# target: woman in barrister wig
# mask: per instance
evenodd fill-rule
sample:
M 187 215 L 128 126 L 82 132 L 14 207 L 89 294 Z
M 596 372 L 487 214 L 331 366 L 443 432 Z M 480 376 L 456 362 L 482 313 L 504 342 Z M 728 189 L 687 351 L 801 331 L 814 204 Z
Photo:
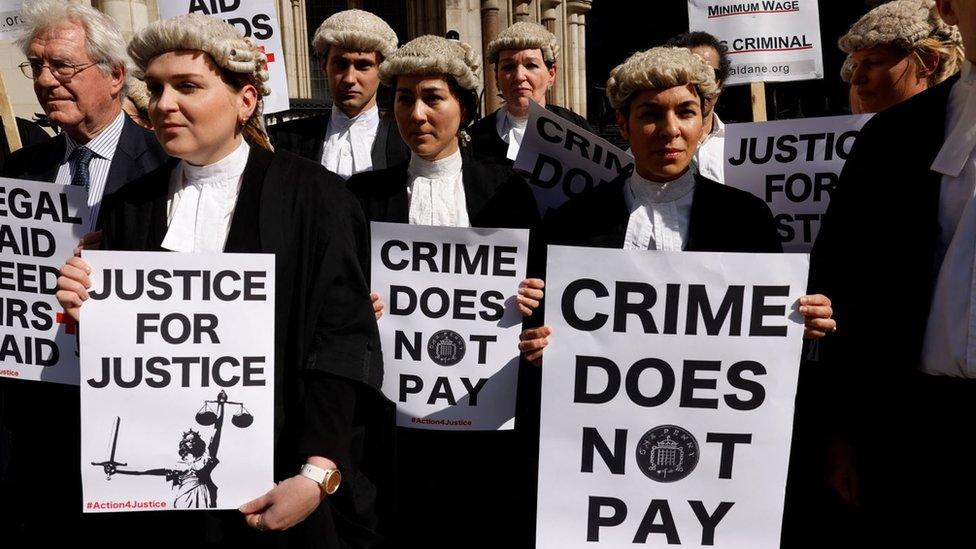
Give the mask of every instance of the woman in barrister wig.
M 718 91 L 713 70 L 701 57 L 684 48 L 659 47 L 636 53 L 612 71 L 606 88 L 623 138 L 629 142 L 635 161 L 635 172 L 628 178 L 619 178 L 576 196 L 546 218 L 533 245 L 530 273 L 544 278 L 546 243 L 635 250 L 774 253 L 783 251 L 774 219 L 764 201 L 746 192 L 714 182 L 689 168 L 703 133 L 703 104 Z M 806 318 L 805 338 L 819 338 L 836 328 L 829 299 L 821 294 L 801 297 L 799 310 Z M 527 360 L 539 365 L 551 331 L 548 326 L 524 329 L 518 346 Z M 536 409 L 526 414 L 537 428 L 540 381 L 534 378 Z
M 539 243 L 645 250 L 776 253 L 783 251 L 774 219 L 764 201 L 746 192 L 717 183 L 689 169 L 703 131 L 703 102 L 718 91 L 712 68 L 699 56 L 684 48 L 659 47 L 636 53 L 612 71 L 607 84 L 607 96 L 615 111 L 622 137 L 629 143 L 636 163 L 631 178 L 619 178 L 580 194 L 552 213 L 540 227 Z M 816 295 L 802 297 L 800 311 L 807 319 L 805 336 L 817 338 L 836 328 L 828 298 Z M 524 331 L 520 347 L 527 359 L 538 361 L 547 342 L 548 326 Z M 536 272 L 544 270 L 543 245 L 530 263 Z
M 358 197 L 368 220 L 438 226 L 498 228 L 529 228 L 539 219 L 536 206 L 527 184 L 507 167 L 475 160 L 462 148 L 458 135 L 475 111 L 480 80 L 480 61 L 467 44 L 431 35 L 415 38 L 385 60 L 380 68 L 380 78 L 395 90 L 394 113 L 400 133 L 412 152 L 409 162 L 382 170 L 354 175 L 348 181 L 348 187 Z M 517 483 L 510 483 L 520 460 L 514 431 L 461 432 L 399 428 L 397 440 L 398 466 L 397 547 L 524 546 L 513 524 L 526 518 L 516 515 L 522 494 Z M 523 281 L 518 298 L 520 310 L 528 312 L 542 294 L 533 281 Z
M 841 70 L 841 79 L 850 84 L 849 94 L 851 110 L 855 114 L 880 112 L 948 79 L 959 71 L 964 61 L 962 38 L 957 27 L 945 23 L 940 17 L 934 0 L 895 0 L 879 5 L 859 19 L 838 42 L 838 46 L 847 56 Z
M 474 123 L 467 132 L 471 139 L 473 154 L 479 159 L 488 159 L 511 165 L 516 158 L 526 127 L 530 101 L 535 102 L 557 115 L 589 131 L 593 131 L 584 118 L 568 109 L 547 103 L 545 95 L 555 82 L 559 49 L 556 36 L 540 25 L 528 22 L 517 22 L 503 31 L 489 43 L 487 51 L 488 60 L 494 67 L 497 85 L 504 100 L 502 107 Z
M 374 547 L 383 543 L 378 530 L 376 483 L 392 450 L 377 452 L 372 443 L 392 440 L 392 411 L 380 394 L 381 356 L 365 278 L 368 251 L 361 209 L 339 180 L 319 165 L 288 153 L 272 153 L 262 124 L 262 96 L 269 94 L 265 55 L 224 21 L 200 15 L 187 15 L 151 24 L 135 35 L 128 49 L 149 89 L 149 113 L 161 145 L 175 160 L 104 201 L 103 247 L 110 250 L 273 253 L 276 259 L 275 334 L 275 487 L 237 510 L 112 516 L 99 540 L 131 543 L 151 533 L 153 544 L 182 543 L 190 536 L 202 546 Z M 75 319 L 87 295 L 89 266 L 76 256 L 63 267 L 57 298 Z

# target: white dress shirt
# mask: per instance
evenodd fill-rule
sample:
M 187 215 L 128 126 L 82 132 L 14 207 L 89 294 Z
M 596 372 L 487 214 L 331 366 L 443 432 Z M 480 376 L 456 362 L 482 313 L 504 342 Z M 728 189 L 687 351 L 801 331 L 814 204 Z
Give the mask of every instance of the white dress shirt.
M 462 175 L 462 161 L 460 149 L 450 156 L 433 162 L 425 160 L 412 153 L 408 167 L 408 186 L 409 210 L 408 219 L 410 224 L 417 225 L 461 227 L 470 227 Z
M 499 136 L 508 146 L 506 157 L 510 160 L 514 161 L 517 157 L 518 153 L 526 128 L 528 119 L 515 117 L 510 114 L 507 109 L 503 107 L 496 116 L 496 130 Z
M 694 157 L 693 162 L 699 174 L 716 182 L 724 184 L 725 150 L 725 125 L 718 117 L 717 113 L 713 113 L 713 126 L 712 131 L 699 146 Z
M 222 252 L 227 239 L 250 149 L 247 142 L 242 140 L 241 145 L 232 153 L 215 163 L 205 166 L 193 166 L 182 160 L 170 175 L 170 198 L 168 202 L 168 230 L 162 244 L 163 249 L 180 252 Z
M 378 108 L 374 106 L 352 118 L 347 117 L 337 106 L 333 106 L 321 155 L 321 164 L 341 177 L 346 178 L 358 173 L 372 170 L 372 149 L 376 138 L 380 120 Z
M 83 146 L 88 148 L 94 153 L 89 164 L 89 191 L 87 203 L 91 208 L 90 221 L 90 229 L 94 230 L 97 219 L 108 175 L 124 125 L 125 111 L 120 111 L 116 118 L 94 138 L 85 144 L 79 144 L 65 133 L 67 146 L 55 180 L 56 184 L 70 185 L 74 176 L 76 169 L 75 163 L 68 160 L 72 152 L 77 148 Z
M 943 174 L 940 191 L 939 216 L 940 236 L 936 259 L 938 274 L 923 345 L 922 370 L 928 374 L 972 378 L 976 378 L 976 282 L 973 275 L 976 258 L 976 146 L 976 75 L 970 62 L 965 60 L 960 79 L 951 89 L 947 111 L 945 143 L 931 169 Z
M 625 200 L 630 214 L 623 249 L 659 250 L 664 251 L 681 251 L 688 237 L 690 215 L 695 185 L 694 173 L 689 169 L 677 179 L 666 183 L 660 183 L 648 180 L 642 177 L 635 171 L 624 188 Z

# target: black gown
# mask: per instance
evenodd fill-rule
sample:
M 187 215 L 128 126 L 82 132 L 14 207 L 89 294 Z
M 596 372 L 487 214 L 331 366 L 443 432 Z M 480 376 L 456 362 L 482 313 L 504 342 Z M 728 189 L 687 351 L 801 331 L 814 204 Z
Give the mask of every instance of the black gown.
M 530 486 L 523 477 L 523 464 L 528 460 L 520 431 L 522 418 L 516 417 L 516 430 L 463 432 L 397 428 L 398 503 L 396 547 L 429 549 L 463 547 L 532 547 L 535 541 L 528 536 L 527 523 L 535 513 L 526 506 L 535 484 Z M 462 152 L 462 176 L 471 227 L 490 228 L 531 228 L 538 220 L 538 212 L 531 192 L 525 182 L 505 166 L 479 162 Z M 348 187 L 358 199 L 369 221 L 408 223 L 409 208 L 407 162 L 387 169 L 354 175 L 348 181 Z
M 86 526 L 91 536 L 98 532 L 99 546 L 127 545 L 140 538 L 162 546 L 190 545 L 209 547 L 380 547 L 384 542 L 381 523 L 383 486 L 391 480 L 393 407 L 381 396 L 382 370 L 378 336 L 363 272 L 369 255 L 366 229 L 360 209 L 337 177 L 316 164 L 287 153 L 274 153 L 252 146 L 224 251 L 276 254 L 275 353 L 275 480 L 293 477 L 309 455 L 326 456 L 339 463 L 344 479 L 337 493 L 327 497 L 305 521 L 283 533 L 258 532 L 247 526 L 238 511 L 155 512 L 91 517 Z M 167 200 L 174 161 L 104 200 L 104 249 L 159 251 L 167 229 Z

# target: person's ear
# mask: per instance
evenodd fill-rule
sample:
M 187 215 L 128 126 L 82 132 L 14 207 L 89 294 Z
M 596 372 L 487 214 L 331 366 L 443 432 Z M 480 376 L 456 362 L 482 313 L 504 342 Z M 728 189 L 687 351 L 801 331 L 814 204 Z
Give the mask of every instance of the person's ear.
M 122 89 L 123 89 L 126 77 L 126 69 L 124 65 L 120 65 L 112 69 L 111 78 L 111 87 L 113 95 L 121 94 Z
M 945 23 L 950 26 L 958 24 L 959 20 L 958 14 L 957 14 L 953 5 L 953 0 L 936 0 L 937 8 L 940 16 Z
M 258 100 L 258 92 L 255 86 L 248 84 L 241 89 L 238 94 L 238 106 L 239 112 L 238 119 L 243 125 L 254 114 Z
M 630 138 L 629 121 L 629 116 L 620 110 L 619 109 L 615 111 L 615 116 L 618 127 L 621 137 L 625 140 L 629 142 Z

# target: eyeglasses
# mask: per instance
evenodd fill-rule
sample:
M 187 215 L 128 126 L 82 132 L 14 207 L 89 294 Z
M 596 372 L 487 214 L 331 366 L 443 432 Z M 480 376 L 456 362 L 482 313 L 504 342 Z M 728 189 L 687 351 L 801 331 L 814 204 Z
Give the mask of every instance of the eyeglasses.
M 53 76 L 61 82 L 68 82 L 75 76 L 88 68 L 98 64 L 97 62 L 82 65 L 58 62 L 49 64 L 34 60 L 25 62 L 18 65 L 24 75 L 28 78 L 35 80 L 39 78 L 44 68 L 48 68 Z

